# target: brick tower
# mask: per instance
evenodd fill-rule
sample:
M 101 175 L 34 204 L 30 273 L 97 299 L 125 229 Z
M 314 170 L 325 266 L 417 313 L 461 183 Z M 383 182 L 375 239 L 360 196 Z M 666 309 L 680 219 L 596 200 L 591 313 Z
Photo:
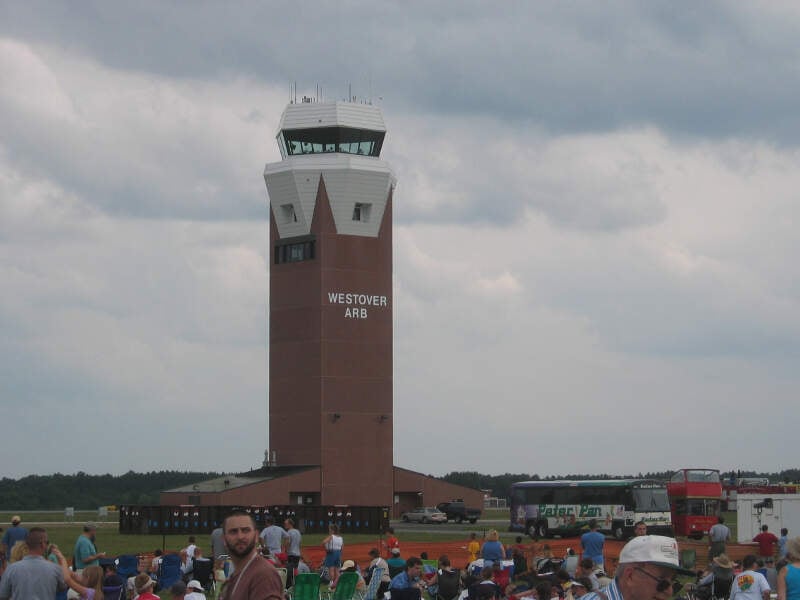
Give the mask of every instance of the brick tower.
M 396 180 L 388 164 L 379 158 L 386 130 L 380 110 L 376 106 L 346 102 L 321 103 L 305 101 L 288 105 L 282 116 L 277 137 L 282 161 L 266 165 L 264 175 L 270 199 L 270 247 L 269 426 L 270 462 L 280 466 L 319 465 L 319 491 L 310 491 L 307 501 L 316 504 L 393 505 L 392 276 L 392 194 Z

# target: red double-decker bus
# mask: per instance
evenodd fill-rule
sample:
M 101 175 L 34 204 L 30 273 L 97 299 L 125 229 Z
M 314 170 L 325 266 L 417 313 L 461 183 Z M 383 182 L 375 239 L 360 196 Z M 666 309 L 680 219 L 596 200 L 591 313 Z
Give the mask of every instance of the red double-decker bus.
M 718 470 L 710 469 L 695 469 L 687 468 L 676 471 L 671 477 L 667 485 L 673 526 L 676 535 L 682 535 L 697 539 L 702 538 L 717 521 L 720 511 L 722 487 Z

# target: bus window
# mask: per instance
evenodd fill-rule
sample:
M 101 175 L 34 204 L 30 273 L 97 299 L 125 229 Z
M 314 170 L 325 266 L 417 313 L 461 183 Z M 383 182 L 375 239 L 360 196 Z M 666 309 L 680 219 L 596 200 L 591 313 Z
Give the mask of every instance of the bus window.
M 669 511 L 669 501 L 667 491 L 662 488 L 651 488 L 641 489 L 633 489 L 634 505 L 636 510 L 641 511 Z

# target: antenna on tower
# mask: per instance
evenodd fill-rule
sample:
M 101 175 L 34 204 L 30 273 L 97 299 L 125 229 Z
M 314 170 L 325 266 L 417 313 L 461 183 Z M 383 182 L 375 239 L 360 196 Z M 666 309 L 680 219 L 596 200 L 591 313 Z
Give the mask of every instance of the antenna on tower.
M 294 98 L 293 102 L 296 103 L 297 103 L 297 85 L 295 80 L 294 85 Z

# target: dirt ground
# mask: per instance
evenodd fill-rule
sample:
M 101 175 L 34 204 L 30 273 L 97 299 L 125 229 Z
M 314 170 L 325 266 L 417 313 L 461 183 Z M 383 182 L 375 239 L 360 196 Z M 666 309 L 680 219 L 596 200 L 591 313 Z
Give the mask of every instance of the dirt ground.
M 421 552 L 427 552 L 429 559 L 437 559 L 442 553 L 449 557 L 453 566 L 457 568 L 465 568 L 468 563 L 468 554 L 466 550 L 467 538 L 462 541 L 432 542 L 401 542 L 402 557 L 419 556 Z M 535 542 L 529 539 L 523 541 L 529 563 L 533 557 L 541 555 L 546 543 L 556 557 L 563 556 L 571 546 L 580 555 L 580 543 L 578 538 L 569 538 Z M 707 565 L 708 545 L 706 541 L 696 541 L 681 539 L 679 543 L 680 551 L 695 550 L 696 558 L 695 568 L 702 569 Z M 376 547 L 373 543 L 344 545 L 343 559 L 351 559 L 363 566 L 369 563 L 370 559 L 368 553 L 371 548 Z M 612 576 L 618 562 L 619 554 L 625 543 L 607 538 L 605 544 L 606 572 Z M 747 554 L 752 553 L 757 548 L 757 544 L 727 544 L 727 552 L 731 559 L 738 562 Z M 303 554 L 313 567 L 319 567 L 324 557 L 323 548 L 304 548 Z M 387 556 L 384 549 L 382 555 Z

